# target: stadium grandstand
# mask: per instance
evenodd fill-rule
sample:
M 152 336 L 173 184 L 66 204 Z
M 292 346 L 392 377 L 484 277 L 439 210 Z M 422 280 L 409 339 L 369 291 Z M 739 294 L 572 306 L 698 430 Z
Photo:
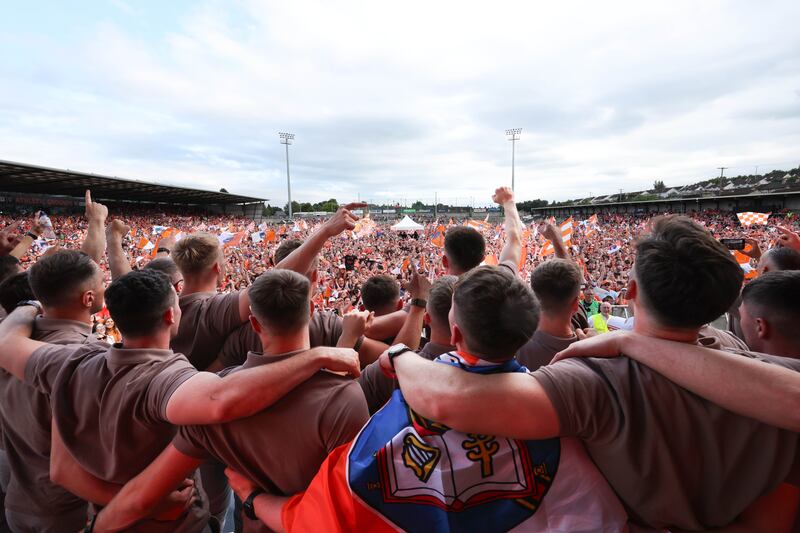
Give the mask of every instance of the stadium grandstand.
M 126 179 L 76 171 L 51 168 L 23 163 L 0 160 L 0 210 L 7 212 L 27 211 L 33 208 L 45 207 L 53 213 L 68 213 L 82 208 L 85 190 L 90 189 L 97 200 L 113 205 L 150 206 L 156 208 L 189 210 L 197 212 L 243 216 L 256 218 L 261 216 L 266 199 L 248 196 L 154 183 L 140 180 Z

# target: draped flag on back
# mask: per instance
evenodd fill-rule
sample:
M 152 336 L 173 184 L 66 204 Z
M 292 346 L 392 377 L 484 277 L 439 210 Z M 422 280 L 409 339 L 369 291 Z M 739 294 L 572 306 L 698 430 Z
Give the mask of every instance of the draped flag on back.
M 525 441 L 493 436 L 457 432 L 439 423 L 422 418 L 411 409 L 399 389 L 394 391 L 388 403 L 370 419 L 352 443 L 340 446 L 331 453 L 305 491 L 290 498 L 282 510 L 283 527 L 288 531 L 311 531 L 342 532 L 346 531 L 393 532 L 400 530 L 445 533 L 460 531 L 498 532 L 511 530 L 525 532 L 553 530 L 572 531 L 623 530 L 627 521 L 626 513 L 576 440 L 558 438 L 535 441 Z M 459 352 L 440 355 L 436 364 L 448 364 L 468 372 L 482 374 L 528 371 L 514 359 L 501 363 L 492 363 Z M 585 512 L 588 506 L 604 509 L 605 516 Z M 582 485 L 592 488 L 582 491 L 574 488 Z

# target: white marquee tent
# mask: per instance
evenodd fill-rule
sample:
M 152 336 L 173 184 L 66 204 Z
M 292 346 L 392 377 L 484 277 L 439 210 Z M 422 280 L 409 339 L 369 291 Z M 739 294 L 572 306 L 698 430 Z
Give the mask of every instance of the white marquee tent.
M 407 214 L 401 221 L 391 227 L 392 231 L 414 231 L 423 230 L 424 227 L 411 219 Z

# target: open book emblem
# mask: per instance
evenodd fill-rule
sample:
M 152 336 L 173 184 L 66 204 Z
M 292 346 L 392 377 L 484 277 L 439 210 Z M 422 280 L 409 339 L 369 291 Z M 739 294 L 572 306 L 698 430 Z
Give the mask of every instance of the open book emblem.
M 438 448 L 427 445 L 412 433 L 407 433 L 403 439 L 402 456 L 404 464 L 411 469 L 419 480 L 423 482 L 427 482 L 431 475 L 441 456 L 441 452 Z

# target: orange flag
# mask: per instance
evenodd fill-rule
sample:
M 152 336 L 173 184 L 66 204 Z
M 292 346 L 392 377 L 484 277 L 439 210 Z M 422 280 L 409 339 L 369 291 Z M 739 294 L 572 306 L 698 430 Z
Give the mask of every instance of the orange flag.
M 522 271 L 527 262 L 528 251 L 528 247 L 529 246 L 525 245 L 522 247 L 522 251 L 519 264 L 518 267 L 518 271 Z
M 495 266 L 498 265 L 498 261 L 495 255 L 493 254 L 485 257 L 484 262 L 485 265 Z
M 265 237 L 265 241 L 268 242 L 275 242 L 277 239 L 274 229 L 271 229 L 266 232 Z

